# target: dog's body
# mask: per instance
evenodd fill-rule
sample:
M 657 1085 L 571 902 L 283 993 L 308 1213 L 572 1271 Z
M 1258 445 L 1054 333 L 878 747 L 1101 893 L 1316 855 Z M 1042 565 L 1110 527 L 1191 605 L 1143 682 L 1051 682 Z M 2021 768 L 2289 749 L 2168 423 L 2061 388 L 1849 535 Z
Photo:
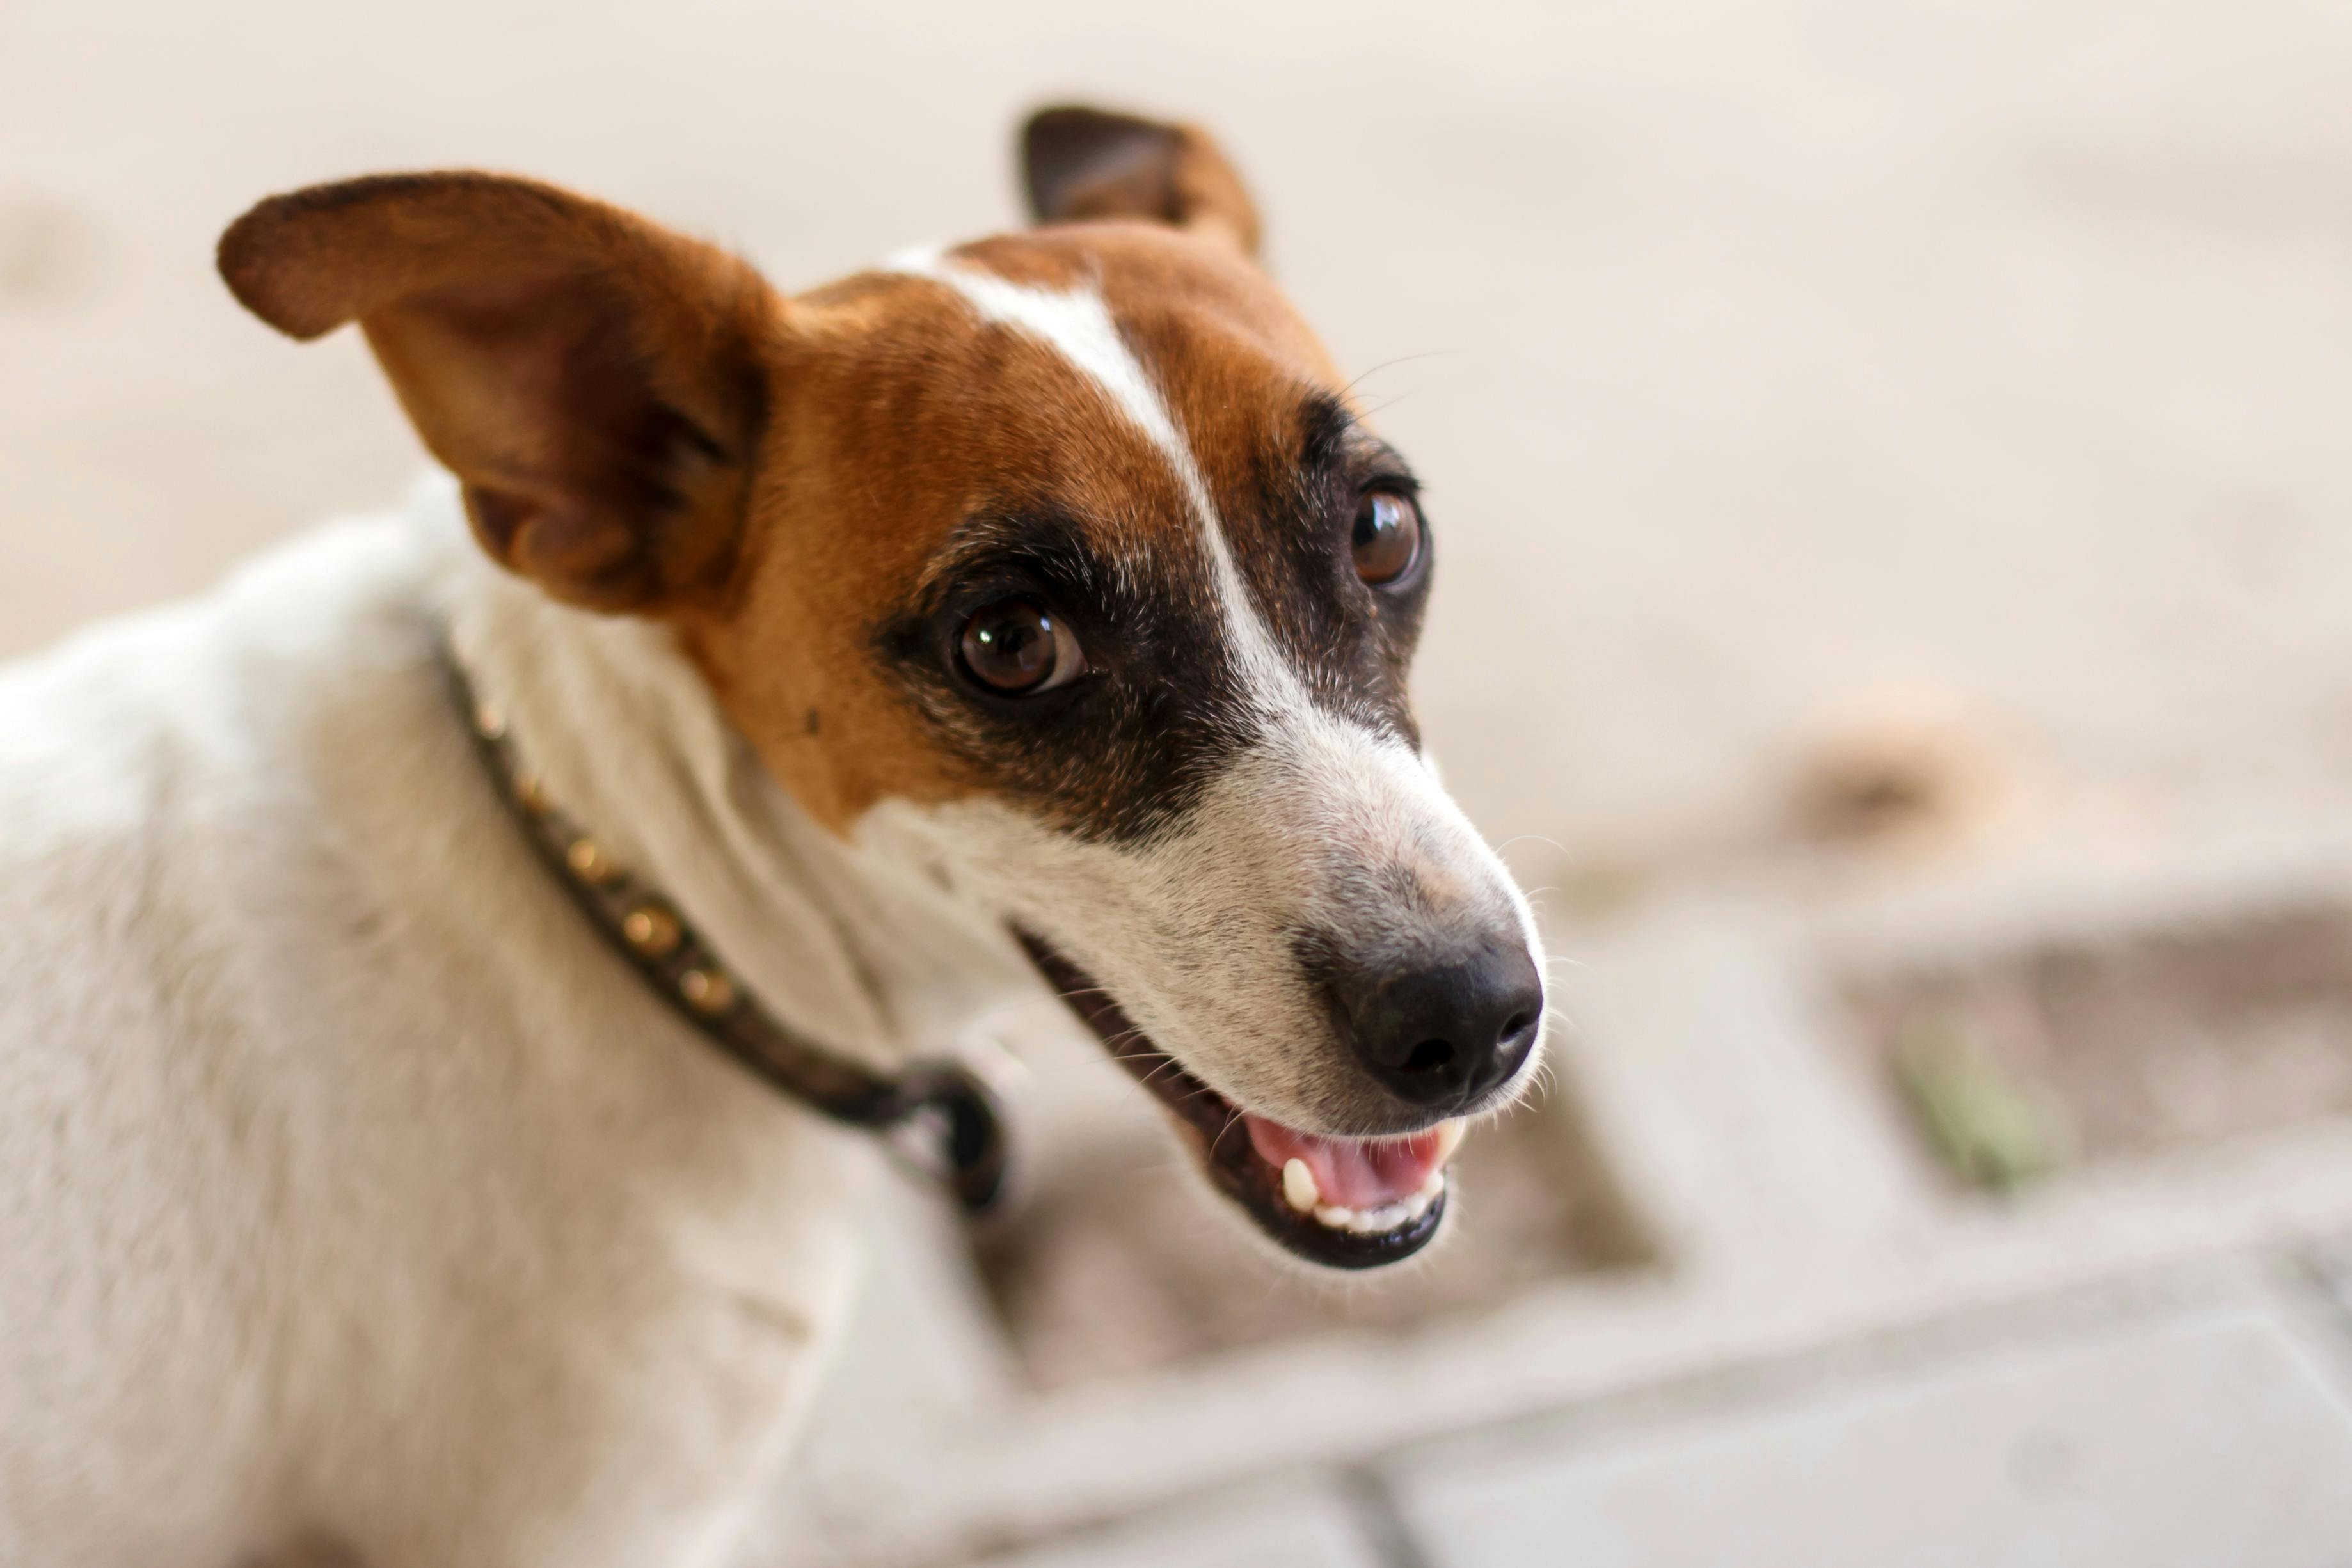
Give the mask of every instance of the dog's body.
M 902 899 L 766 780 L 682 659 L 650 628 L 556 606 L 489 567 L 467 543 L 453 490 L 436 486 L 398 519 L 335 528 L 255 563 L 210 600 L 101 629 L 0 679 L 0 879 L 21 913 L 0 925 L 0 1042 L 11 1091 L 0 1103 L 0 1563 L 214 1564 L 314 1531 L 360 1544 L 371 1563 L 636 1564 L 707 1562 L 769 1469 L 849 1296 L 867 1145 L 764 1088 L 699 1040 L 613 956 L 531 855 L 475 758 L 439 658 L 445 624 L 549 779 L 635 863 L 658 865 L 680 901 L 789 1019 L 887 1060 L 919 1033 L 941 983 L 987 982 L 988 946 L 917 889 Z M 1004 939 L 986 933 L 1004 985 L 1023 978 Z
M 362 181 L 263 204 L 223 242 L 224 273 L 257 312 L 301 337 L 359 319 L 428 445 L 457 474 L 392 518 L 333 528 L 253 564 L 206 601 L 103 628 L 0 676 L 0 1563 L 217 1565 L 327 1552 L 382 1568 L 715 1562 L 774 1465 L 851 1294 L 873 1146 L 727 1061 L 614 952 L 531 850 L 470 736 L 453 671 L 499 713 L 530 785 L 683 910 L 747 993 L 800 1037 L 884 1070 L 946 1042 L 1045 970 L 1164 1100 L 1215 1186 L 1284 1249 L 1339 1267 L 1392 1262 L 1436 1234 L 1462 1120 L 1504 1104 L 1528 1078 L 1543 1006 L 1526 904 L 1426 768 L 1401 686 L 1429 575 L 1410 476 L 1350 415 L 1328 361 L 1248 260 L 1257 223 L 1229 168 L 1198 132 L 1067 110 L 1032 122 L 1030 188 L 1051 229 L 925 256 L 787 302 L 732 259 L 562 192 L 473 174 Z

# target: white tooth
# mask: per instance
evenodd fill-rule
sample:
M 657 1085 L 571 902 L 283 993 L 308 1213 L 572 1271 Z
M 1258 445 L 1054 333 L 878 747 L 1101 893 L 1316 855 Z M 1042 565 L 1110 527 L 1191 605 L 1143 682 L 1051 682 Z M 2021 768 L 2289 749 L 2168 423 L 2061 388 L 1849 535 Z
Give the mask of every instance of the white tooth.
M 1432 1171 L 1414 1196 L 1424 1201 L 1433 1198 L 1446 1186 L 1446 1175 L 1442 1167 Z
M 1318 1221 L 1328 1227 L 1335 1228 L 1348 1228 L 1355 1217 L 1353 1209 L 1339 1206 L 1323 1206 L 1316 1208 L 1313 1213 Z
M 1418 1218 L 1427 1211 L 1433 1199 L 1431 1193 L 1425 1189 L 1411 1196 L 1403 1201 L 1404 1221 L 1409 1222 Z
M 1441 1168 L 1458 1148 L 1466 1134 L 1466 1122 L 1461 1118 L 1454 1118 L 1440 1124 L 1435 1165 Z
M 1295 1211 L 1303 1214 L 1315 1210 L 1320 1200 L 1319 1187 L 1313 1174 L 1304 1160 L 1294 1156 L 1286 1162 L 1283 1170 L 1283 1185 L 1286 1199 Z

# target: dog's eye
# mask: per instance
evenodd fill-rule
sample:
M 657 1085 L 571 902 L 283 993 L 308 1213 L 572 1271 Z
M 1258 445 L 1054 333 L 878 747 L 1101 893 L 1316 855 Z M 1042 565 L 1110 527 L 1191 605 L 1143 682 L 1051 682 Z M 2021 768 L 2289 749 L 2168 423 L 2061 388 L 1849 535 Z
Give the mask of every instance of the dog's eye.
M 1376 587 L 1393 583 L 1405 577 L 1417 563 L 1423 549 L 1423 525 L 1416 505 L 1411 498 L 1391 491 L 1377 490 L 1367 493 L 1359 502 L 1353 526 L 1352 550 L 1356 570 L 1362 580 Z
M 1086 671 L 1084 653 L 1065 621 L 1034 600 L 1010 597 L 984 605 L 966 622 L 959 641 L 959 654 L 967 674 L 988 690 L 1002 695 L 1032 695 L 1064 685 Z

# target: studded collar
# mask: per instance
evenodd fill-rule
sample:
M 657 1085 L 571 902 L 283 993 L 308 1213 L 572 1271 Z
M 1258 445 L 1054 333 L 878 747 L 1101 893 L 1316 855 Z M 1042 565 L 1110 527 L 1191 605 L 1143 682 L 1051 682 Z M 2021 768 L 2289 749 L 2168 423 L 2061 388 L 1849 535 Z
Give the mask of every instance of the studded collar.
M 541 780 L 520 763 L 504 711 L 475 692 L 459 660 L 445 642 L 441 656 L 450 688 L 488 774 L 526 837 L 597 930 L 669 1007 L 714 1046 L 770 1086 L 837 1123 L 892 1135 L 892 1142 L 975 1213 L 990 1208 L 1003 1187 L 1006 1151 L 1002 1115 L 992 1094 L 970 1069 L 955 1061 L 919 1061 L 897 1073 L 882 1073 L 816 1044 L 778 1020 L 739 984 L 676 906 L 604 849 L 550 798 Z

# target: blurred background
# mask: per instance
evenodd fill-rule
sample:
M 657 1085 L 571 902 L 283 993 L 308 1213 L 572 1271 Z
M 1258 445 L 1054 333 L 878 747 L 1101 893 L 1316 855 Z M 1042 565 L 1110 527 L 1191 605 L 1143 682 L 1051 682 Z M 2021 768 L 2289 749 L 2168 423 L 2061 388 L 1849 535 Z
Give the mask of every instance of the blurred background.
M 353 334 L 299 351 L 238 311 L 210 270 L 217 231 L 261 193 L 360 172 L 479 164 L 562 182 L 740 247 L 788 289 L 1017 221 L 1011 131 L 1041 100 L 1075 98 L 1202 120 L 1224 141 L 1268 217 L 1271 264 L 1428 482 L 1444 556 L 1417 699 L 1450 783 L 1540 899 L 1563 1015 L 1554 1093 L 1471 1145 L 1456 1244 L 1411 1278 L 1311 1287 L 1265 1270 L 1181 1187 L 1146 1107 L 1045 1009 L 1019 1027 L 1033 1190 L 1019 1214 L 976 1239 L 901 1193 L 858 1332 L 746 1561 L 759 1566 L 1447 1564 L 2352 1564 L 2352 9 L 2340 5 L 1662 1 L 1609 8 L 1530 4 L 816 5 L 428 0 L 370 11 L 281 0 L 0 2 L 0 657 L 213 580 L 232 559 L 325 517 L 396 500 L 422 457 Z

